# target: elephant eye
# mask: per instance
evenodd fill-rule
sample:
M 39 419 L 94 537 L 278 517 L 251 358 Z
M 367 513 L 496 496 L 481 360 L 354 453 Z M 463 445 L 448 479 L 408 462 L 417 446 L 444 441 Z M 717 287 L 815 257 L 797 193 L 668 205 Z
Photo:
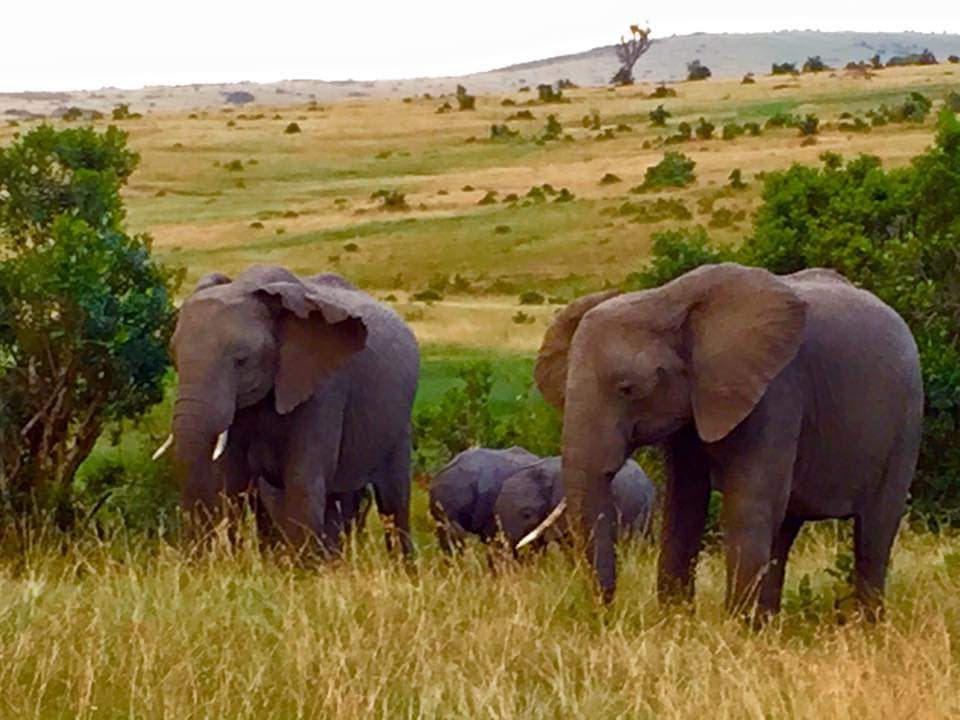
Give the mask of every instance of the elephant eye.
M 616 391 L 619 396 L 626 399 L 634 398 L 638 396 L 638 389 L 636 385 L 628 381 L 622 381 L 616 384 Z
M 247 358 L 245 357 L 239 357 L 235 359 L 235 366 L 239 368 L 243 368 L 247 363 Z

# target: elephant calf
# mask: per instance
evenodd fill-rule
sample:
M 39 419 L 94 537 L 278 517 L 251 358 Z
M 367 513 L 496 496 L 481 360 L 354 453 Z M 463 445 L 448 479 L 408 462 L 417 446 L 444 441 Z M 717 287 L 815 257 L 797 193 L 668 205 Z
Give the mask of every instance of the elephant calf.
M 531 532 L 539 528 L 560 503 L 564 496 L 560 457 L 551 457 L 524 468 L 505 480 L 493 511 L 501 528 L 513 548 Z M 629 459 L 611 481 L 617 525 L 620 536 L 643 535 L 649 537 L 652 530 L 652 518 L 656 494 L 655 488 L 645 473 L 635 461 Z M 567 528 L 565 520 L 558 520 L 541 528 L 536 542 L 540 544 L 565 537 Z
M 430 511 L 436 523 L 438 540 L 443 551 L 448 552 L 463 545 L 466 534 L 475 534 L 484 542 L 490 541 L 497 532 L 494 507 L 504 481 L 520 469 L 538 462 L 541 458 L 520 447 L 514 447 L 507 449 L 474 448 L 462 452 L 435 475 L 430 486 Z

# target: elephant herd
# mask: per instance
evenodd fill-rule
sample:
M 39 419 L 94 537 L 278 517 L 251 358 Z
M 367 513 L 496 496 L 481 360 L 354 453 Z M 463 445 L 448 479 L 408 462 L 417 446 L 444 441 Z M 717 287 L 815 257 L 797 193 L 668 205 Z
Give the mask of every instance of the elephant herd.
M 545 399 L 563 412 L 562 457 L 540 458 L 521 449 L 471 449 L 454 458 L 431 482 L 430 507 L 442 549 L 453 551 L 472 533 L 487 542 L 499 534 L 515 546 L 567 538 L 585 551 L 605 601 L 612 599 L 616 585 L 616 538 L 627 533 L 649 535 L 655 502 L 662 516 L 657 588 L 661 600 L 691 599 L 711 489 L 724 494 L 721 517 L 727 565 L 726 604 L 731 611 L 768 614 L 779 610 L 785 565 L 792 543 L 806 520 L 853 518 L 857 599 L 868 618 L 880 612 L 887 566 L 916 465 L 922 424 L 923 394 L 917 348 L 907 325 L 891 308 L 830 270 L 815 269 L 784 276 L 730 263 L 700 267 L 657 289 L 627 293 L 606 291 L 577 299 L 557 315 L 545 335 L 533 375 Z M 174 463 L 182 489 L 182 506 L 194 528 L 202 527 L 235 501 L 252 501 L 262 536 L 336 553 L 345 534 L 362 522 L 372 497 L 388 528 L 388 545 L 412 553 L 409 527 L 411 412 L 419 375 L 419 351 L 413 334 L 400 316 L 335 274 L 301 277 L 278 267 L 254 266 L 233 280 L 221 274 L 207 275 L 181 308 L 171 347 L 180 381 L 173 416 Z M 662 499 L 631 456 L 642 446 L 662 447 L 667 462 Z

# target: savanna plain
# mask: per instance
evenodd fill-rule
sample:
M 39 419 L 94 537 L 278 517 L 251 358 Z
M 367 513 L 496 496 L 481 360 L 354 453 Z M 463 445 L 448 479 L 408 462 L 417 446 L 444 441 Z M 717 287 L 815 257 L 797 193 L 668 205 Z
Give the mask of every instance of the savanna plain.
M 410 568 L 385 551 L 376 517 L 336 563 L 308 569 L 287 553 L 259 550 L 248 535 L 199 556 L 188 555 L 169 536 L 116 531 L 63 539 L 52 531 L 33 530 L 15 547 L 0 547 L 0 714 L 6 717 L 505 717 L 928 718 L 960 715 L 960 538 L 904 524 L 894 552 L 885 620 L 875 626 L 839 616 L 849 589 L 850 530 L 843 522 L 806 527 L 790 560 L 782 614 L 759 630 L 727 617 L 723 609 L 724 561 L 714 542 L 701 559 L 695 608 L 663 609 L 654 599 L 656 548 L 641 542 L 620 549 L 621 581 L 612 606 L 597 603 L 588 571 L 558 547 L 519 563 L 488 560 L 485 549 L 471 546 L 461 558 L 445 559 L 437 548 L 423 490 L 429 468 L 418 467 L 412 515 L 417 558 Z M 821 152 L 877 154 L 888 168 L 903 165 L 932 143 L 935 122 L 892 123 L 861 132 L 841 129 L 842 113 L 858 114 L 918 91 L 937 101 L 960 86 L 960 65 L 943 65 L 862 73 L 825 73 L 671 84 L 676 96 L 654 97 L 656 85 L 563 90 L 563 103 L 542 103 L 533 91 L 476 98 L 476 110 L 460 112 L 456 97 L 360 99 L 335 104 L 257 105 L 149 115 L 120 122 L 142 160 L 125 193 L 130 226 L 151 234 L 160 260 L 185 269 L 184 293 L 206 272 L 236 273 L 253 263 L 283 265 L 298 273 L 337 271 L 396 308 L 416 330 L 424 357 L 418 408 L 460 386 L 459 370 L 481 359 L 493 367 L 489 404 L 494 416 L 516 403 L 535 403 L 530 376 L 534 353 L 556 309 L 581 293 L 621 283 L 649 257 L 652 233 L 679 224 L 709 226 L 713 237 L 732 244 L 749 231 L 751 214 L 761 202 L 758 175 L 800 163 L 818 165 Z M 628 206 L 647 169 L 675 148 L 696 162 L 696 182 L 643 196 L 680 202 L 679 218 L 643 216 Z M 136 426 L 113 428 L 87 463 L 145 458 L 167 433 L 170 400 Z M 662 139 L 684 120 L 696 128 L 701 116 L 717 127 L 713 137 L 664 146 Z M 770 117 L 817 115 L 819 131 L 805 136 L 794 127 L 765 127 Z M 764 131 L 722 139 L 721 127 L 756 122 Z M 667 128 L 651 126 L 649 113 L 661 105 L 671 114 Z M 730 174 L 738 168 L 745 187 L 730 189 Z M 0 144 L 24 126 L 0 128 Z

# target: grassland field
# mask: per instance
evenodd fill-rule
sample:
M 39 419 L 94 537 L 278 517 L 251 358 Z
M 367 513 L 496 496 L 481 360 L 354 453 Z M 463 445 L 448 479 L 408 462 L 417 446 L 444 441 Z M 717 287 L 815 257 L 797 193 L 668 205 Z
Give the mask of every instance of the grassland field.
M 560 549 L 491 570 L 480 547 L 451 562 L 438 555 L 421 489 L 414 495 L 415 568 L 409 571 L 384 551 L 376 517 L 342 560 L 317 570 L 303 568 L 286 555 L 256 551 L 247 540 L 193 559 L 165 540 L 126 534 L 63 539 L 41 531 L 16 549 L 0 541 L 0 717 L 516 718 L 950 718 L 960 714 L 960 538 L 903 528 L 893 557 L 887 619 L 877 626 L 838 621 L 834 605 L 845 597 L 850 528 L 832 523 L 805 529 L 790 560 L 784 613 L 762 630 L 751 630 L 723 614 L 723 558 L 709 547 L 699 567 L 697 605 L 684 611 L 659 608 L 653 595 L 656 549 L 640 544 L 622 548 L 619 596 L 609 609 L 595 603 L 587 573 Z M 131 228 L 151 234 L 161 260 L 187 269 L 183 293 L 206 271 L 238 272 L 251 263 L 279 263 L 299 272 L 337 271 L 391 304 L 410 321 L 424 348 L 419 404 L 430 403 L 454 384 L 462 363 L 482 357 L 496 361 L 493 409 L 505 407 L 529 387 L 533 353 L 560 302 L 623 278 L 645 262 L 652 233 L 676 222 L 638 223 L 615 212 L 667 148 L 682 151 L 696 161 L 696 184 L 647 196 L 682 199 L 698 224 L 710 224 L 708 205 L 746 211 L 746 221 L 710 233 L 731 243 L 750 231 L 749 215 L 760 203 L 758 174 L 816 160 L 823 151 L 876 154 L 890 167 L 905 163 L 931 143 L 934 122 L 892 124 L 856 134 L 837 130 L 839 115 L 894 103 L 919 90 L 940 105 L 947 90 L 960 90 L 960 66 L 887 69 L 869 79 L 844 73 L 675 84 L 675 98 L 649 99 L 653 86 L 565 90 L 569 103 L 525 106 L 537 93 L 478 98 L 476 112 L 457 112 L 453 97 L 153 114 L 120 123 L 143 158 L 125 193 Z M 760 122 L 780 112 L 818 115 L 822 129 L 811 145 L 789 127 L 728 141 L 718 138 L 723 122 Z M 142 454 L 167 430 L 168 402 L 137 428 L 102 441 L 95 454 Z M 658 140 L 683 120 L 695 124 L 701 115 L 717 125 L 717 138 L 661 147 Z M 527 192 L 546 183 L 573 194 L 569 202 L 526 203 Z M 549 114 L 555 114 L 573 140 L 535 143 Z M 380 190 L 404 192 L 407 207 L 391 212 L 370 196 Z M 580 120 L 595 109 L 614 138 L 601 141 Z M 660 103 L 673 114 L 668 129 L 650 127 L 647 114 Z M 736 193 L 722 191 L 733 168 L 740 168 L 749 187 Z M 491 142 L 488 128 L 505 121 L 520 137 Z M 519 294 L 534 289 L 554 302 L 521 306 Z M 30 125 L 0 127 L 0 144 Z M 430 287 L 440 296 L 429 303 L 412 298 Z M 530 110 L 532 121 L 505 120 L 518 110 Z M 453 113 L 436 114 L 444 100 L 454 105 Z M 284 133 L 289 122 L 298 122 L 301 133 Z M 600 185 L 608 172 L 622 181 Z

